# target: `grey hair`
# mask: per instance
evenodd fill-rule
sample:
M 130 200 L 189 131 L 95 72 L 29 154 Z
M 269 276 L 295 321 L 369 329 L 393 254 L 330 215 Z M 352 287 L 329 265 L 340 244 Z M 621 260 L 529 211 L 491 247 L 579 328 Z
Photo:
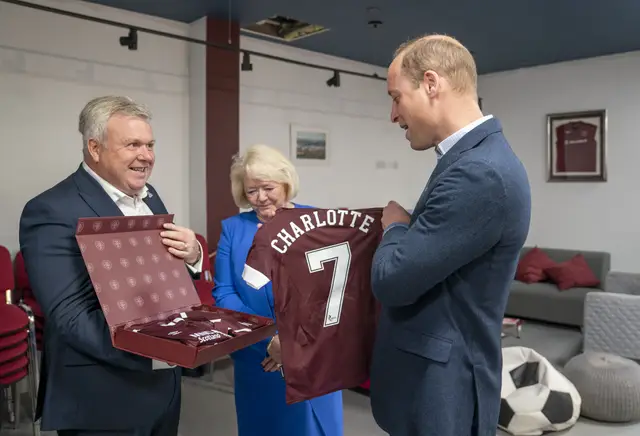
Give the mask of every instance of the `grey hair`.
M 83 142 L 83 154 L 88 153 L 88 143 L 92 138 L 102 144 L 105 144 L 106 138 L 106 127 L 109 120 L 113 115 L 118 114 L 140 118 L 149 121 L 152 117 L 150 110 L 145 106 L 136 102 L 131 98 L 124 96 L 105 96 L 96 98 L 88 102 L 82 110 L 79 117 L 79 132 L 81 133 Z

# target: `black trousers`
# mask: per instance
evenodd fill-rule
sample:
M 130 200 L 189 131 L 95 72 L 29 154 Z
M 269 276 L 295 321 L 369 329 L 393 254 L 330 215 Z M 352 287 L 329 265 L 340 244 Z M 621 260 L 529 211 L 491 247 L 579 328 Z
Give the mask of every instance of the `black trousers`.
M 180 395 L 176 395 L 172 400 L 165 412 L 161 414 L 157 422 L 153 423 L 148 427 L 144 427 L 126 430 L 84 430 L 80 429 L 76 430 L 57 430 L 58 436 L 177 436 L 180 417 L 180 410 L 181 400 Z

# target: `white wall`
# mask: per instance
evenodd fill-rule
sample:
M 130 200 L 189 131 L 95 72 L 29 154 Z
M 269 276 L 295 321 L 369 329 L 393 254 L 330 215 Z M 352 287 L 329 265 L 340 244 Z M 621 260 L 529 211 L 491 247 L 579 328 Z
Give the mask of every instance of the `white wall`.
M 16 251 L 18 247 L 18 221 L 24 204 L 33 196 L 57 183 L 75 170 L 81 161 L 81 137 L 77 130 L 79 112 L 89 99 L 104 94 L 126 94 L 149 105 L 155 116 L 153 124 L 158 143 L 157 162 L 151 181 L 158 189 L 167 207 L 176 214 L 177 223 L 189 224 L 188 170 L 189 120 L 188 107 L 188 44 L 140 33 L 138 51 L 131 51 L 119 45 L 119 37 L 128 34 L 126 30 L 29 9 L 0 2 L 0 144 L 2 167 L 0 174 L 0 203 L 4 212 L 0 229 L 0 243 Z M 187 35 L 189 26 L 95 5 L 66 0 L 49 0 L 36 2 L 49 6 L 174 33 Z
M 178 221 L 204 233 L 206 227 L 204 185 L 205 166 L 204 69 L 204 47 L 140 33 L 138 51 L 130 51 L 119 45 L 119 37 L 127 35 L 126 30 L 6 4 L 0 3 L 0 131 L 0 150 L 3 166 L 0 176 L 0 199 L 4 212 L 0 233 L 0 244 L 17 249 L 19 216 L 26 201 L 64 178 L 75 170 L 81 161 L 81 139 L 77 129 L 77 118 L 82 107 L 91 98 L 109 93 L 129 95 L 149 105 L 155 116 L 153 124 L 158 143 L 156 168 L 151 180 Z M 331 162 L 326 166 L 298 166 L 303 187 L 297 201 L 311 205 L 359 207 L 382 206 L 392 198 L 409 208 L 413 206 L 436 161 L 433 153 L 418 153 L 411 151 L 401 130 L 389 122 L 390 101 L 386 93 L 386 82 L 343 75 L 341 88 L 328 88 L 325 83 L 332 73 L 253 57 L 254 72 L 241 72 L 240 143 L 242 151 L 255 142 L 267 143 L 289 154 L 289 124 L 294 123 L 328 130 Z M 39 4 L 178 34 L 204 39 L 205 19 L 188 25 L 73 0 L 39 0 Z M 241 47 L 333 67 L 386 75 L 383 69 L 249 38 L 241 37 Z
M 252 56 L 253 72 L 241 72 L 240 139 L 241 151 L 258 142 L 272 145 L 288 155 L 290 140 L 290 123 L 324 129 L 329 133 L 330 161 L 328 165 L 306 165 L 296 162 L 301 180 L 301 189 L 297 202 L 322 207 L 359 207 L 382 206 L 393 198 L 407 208 L 412 208 L 429 176 L 436 160 L 433 153 L 419 153 L 411 150 L 400 128 L 390 122 L 391 103 L 386 90 L 386 82 L 341 74 L 341 88 L 327 87 L 326 80 L 332 76 L 332 72 L 308 68 Z M 241 38 L 241 47 L 247 49 L 311 63 L 386 77 L 386 69 L 245 37 Z
M 533 214 L 530 234 L 527 244 L 551 247 L 610 251 L 612 255 L 612 269 L 631 272 L 640 272 L 640 232 L 638 228 L 640 209 L 637 192 L 639 184 L 637 163 L 640 159 L 640 147 L 638 143 L 638 115 L 640 111 L 640 86 L 637 81 L 640 68 L 640 52 L 482 76 L 478 83 L 485 111 L 500 118 L 511 145 L 526 165 L 532 187 Z M 608 183 L 546 183 L 546 114 L 603 108 L 608 110 Z

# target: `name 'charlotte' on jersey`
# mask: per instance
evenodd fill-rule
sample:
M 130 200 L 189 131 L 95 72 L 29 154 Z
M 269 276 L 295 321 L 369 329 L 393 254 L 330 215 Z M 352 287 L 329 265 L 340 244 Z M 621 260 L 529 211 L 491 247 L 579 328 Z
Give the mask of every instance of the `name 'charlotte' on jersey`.
M 258 290 L 272 280 L 277 325 L 280 338 L 286 386 L 286 397 L 289 404 L 320 396 L 335 391 L 358 386 L 368 379 L 378 311 L 378 306 L 371 291 L 370 275 L 373 256 L 382 236 L 381 216 L 382 208 L 360 209 L 355 210 L 337 209 L 292 208 L 279 210 L 273 218 L 259 229 L 247 257 L 243 278 L 251 286 Z
M 364 233 L 368 233 L 371 224 L 375 221 L 374 217 L 365 213 L 355 210 L 330 209 L 326 210 L 313 210 L 312 215 L 306 214 L 299 215 L 298 223 L 291 221 L 288 223 L 289 231 L 284 227 L 277 235 L 277 239 L 271 240 L 271 246 L 280 253 L 284 254 L 293 243 L 301 236 L 314 229 L 327 226 L 332 227 L 338 226 L 341 227 L 348 226 L 352 228 L 357 228 Z M 321 212 L 323 215 L 322 219 L 320 216 Z M 303 226 L 304 230 L 300 227 Z

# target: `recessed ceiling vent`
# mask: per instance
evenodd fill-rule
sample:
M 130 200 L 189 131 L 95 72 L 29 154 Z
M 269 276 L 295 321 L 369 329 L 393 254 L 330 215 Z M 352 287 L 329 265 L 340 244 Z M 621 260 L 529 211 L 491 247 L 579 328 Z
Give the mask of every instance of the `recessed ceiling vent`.
M 251 33 L 276 39 L 281 41 L 292 42 L 309 36 L 318 34 L 330 30 L 322 26 L 313 24 L 282 16 L 276 15 L 267 19 L 259 21 L 253 24 L 248 25 L 242 28 L 243 32 Z

